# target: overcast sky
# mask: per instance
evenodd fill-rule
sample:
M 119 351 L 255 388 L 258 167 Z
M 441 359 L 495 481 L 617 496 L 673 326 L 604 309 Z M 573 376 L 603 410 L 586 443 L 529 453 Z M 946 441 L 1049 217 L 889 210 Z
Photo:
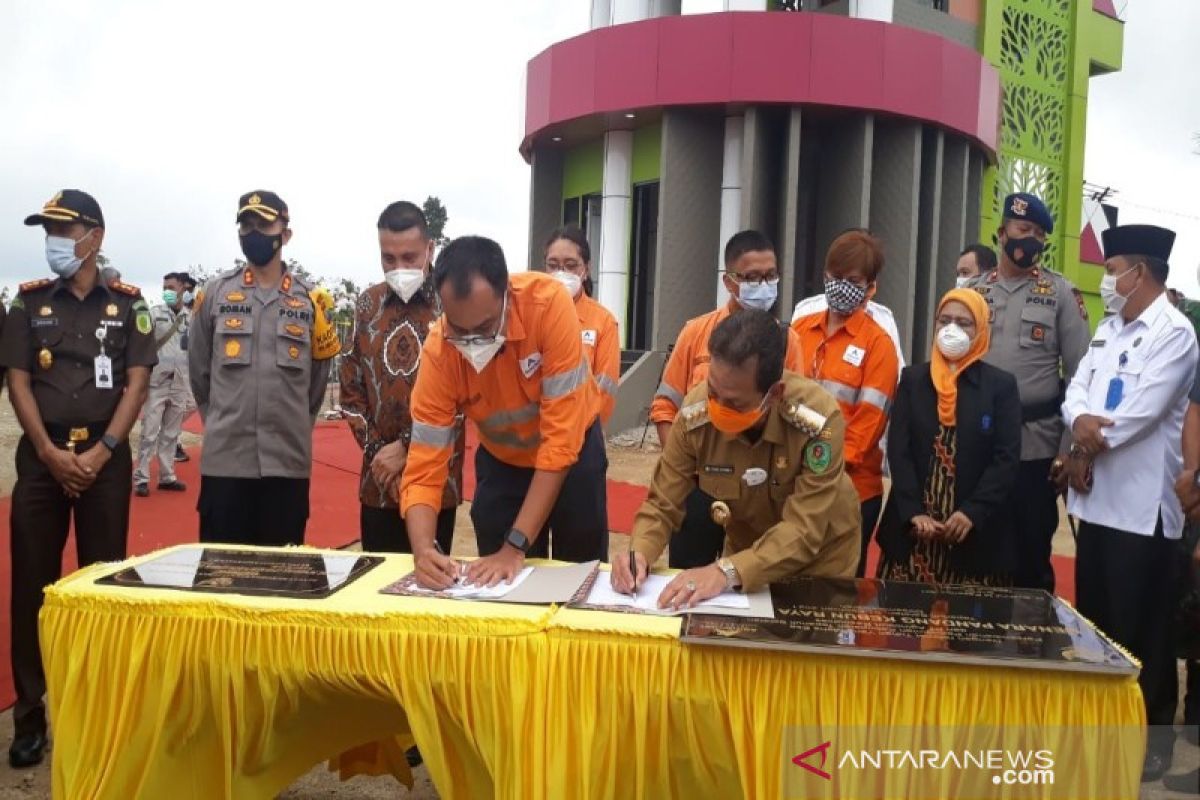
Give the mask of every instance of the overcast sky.
M 529 172 L 519 153 L 525 61 L 549 44 L 587 29 L 589 0 L 326 2 L 253 3 L 218 0 L 186 4 L 131 0 L 45 3 L 34 0 L 5 0 L 0 38 L 0 263 L 0 287 L 47 275 L 41 233 L 19 223 L 61 187 L 83 188 L 99 199 L 108 223 L 105 250 L 129 281 L 154 290 L 164 272 L 196 264 L 225 268 L 239 252 L 233 221 L 238 194 L 257 187 L 277 190 L 290 205 L 295 235 L 287 252 L 318 275 L 374 281 L 380 272 L 373 223 L 388 201 L 439 195 L 449 210 L 448 234 L 481 233 L 500 240 L 514 269 L 525 265 Z M 1200 2 L 1136 0 L 1129 2 L 1124 71 L 1092 81 L 1086 178 L 1118 189 L 1123 221 L 1156 221 L 1179 230 L 1173 281 L 1197 295 L 1195 271 L 1200 261 L 1200 161 L 1190 136 L 1200 125 L 1200 78 L 1193 35 L 1200 27 Z M 721 0 L 684 0 L 684 12 L 717 10 Z M 1159 214 L 1131 204 L 1176 211 Z

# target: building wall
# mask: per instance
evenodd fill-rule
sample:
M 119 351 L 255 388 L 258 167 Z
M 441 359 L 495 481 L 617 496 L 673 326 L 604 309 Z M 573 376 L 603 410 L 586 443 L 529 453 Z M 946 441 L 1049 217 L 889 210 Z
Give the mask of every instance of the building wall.
M 563 162 L 561 198 L 579 197 L 588 194 L 601 192 L 603 177 L 603 139 L 599 138 L 565 150 Z
M 661 172 L 661 152 L 662 126 L 660 122 L 637 129 L 634 133 L 631 178 L 632 185 L 658 180 Z
M 542 262 L 542 248 L 543 238 L 561 223 L 562 215 L 562 195 L 564 158 L 561 149 L 542 145 L 535 148 L 531 162 L 530 213 L 528 249 L 526 266 L 533 268 Z M 509 254 L 510 260 L 514 254 Z

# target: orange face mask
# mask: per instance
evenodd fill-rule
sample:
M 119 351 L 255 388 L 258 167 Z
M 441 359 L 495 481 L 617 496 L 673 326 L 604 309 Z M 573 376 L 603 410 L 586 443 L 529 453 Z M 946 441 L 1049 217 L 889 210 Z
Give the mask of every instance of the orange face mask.
M 716 429 L 728 435 L 737 435 L 752 427 L 761 419 L 764 409 L 761 403 L 758 408 L 742 412 L 732 410 L 709 397 L 707 404 L 709 418 Z M 763 403 L 767 402 L 765 396 Z

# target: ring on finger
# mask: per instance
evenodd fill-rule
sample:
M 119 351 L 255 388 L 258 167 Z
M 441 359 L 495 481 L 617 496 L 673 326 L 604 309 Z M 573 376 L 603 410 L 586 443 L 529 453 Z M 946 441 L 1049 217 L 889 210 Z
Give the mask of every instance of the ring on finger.
M 689 593 L 695 592 L 697 587 L 695 581 L 689 580 L 685 586 Z

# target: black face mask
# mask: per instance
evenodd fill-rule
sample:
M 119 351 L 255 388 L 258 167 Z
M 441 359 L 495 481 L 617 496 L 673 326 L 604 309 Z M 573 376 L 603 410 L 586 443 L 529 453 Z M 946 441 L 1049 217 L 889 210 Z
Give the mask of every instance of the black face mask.
M 242 251 L 249 263 L 258 267 L 262 267 L 270 263 L 282 245 L 282 234 L 271 235 L 255 230 L 239 237 Z
M 1037 263 L 1041 254 L 1045 248 L 1045 244 L 1032 236 L 1021 238 L 1008 238 L 1004 246 L 1005 252 L 1017 267 L 1024 269 L 1030 269 Z

